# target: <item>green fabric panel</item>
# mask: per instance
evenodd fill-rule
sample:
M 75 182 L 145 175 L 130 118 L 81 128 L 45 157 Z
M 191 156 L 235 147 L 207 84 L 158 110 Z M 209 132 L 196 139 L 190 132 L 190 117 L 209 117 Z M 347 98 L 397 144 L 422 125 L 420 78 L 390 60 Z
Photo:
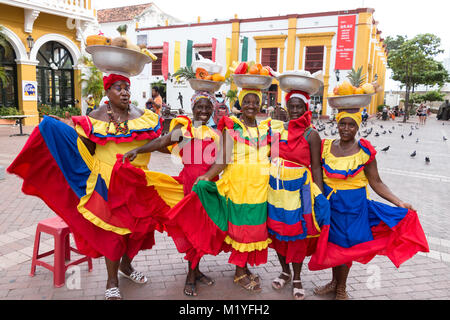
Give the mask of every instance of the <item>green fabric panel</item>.
M 267 219 L 267 204 L 266 202 L 259 204 L 236 204 L 228 200 L 229 212 L 229 220 L 233 225 L 238 226 L 248 225 L 249 226 L 255 226 L 260 225 L 266 223 Z
M 243 39 L 242 52 L 242 62 L 247 62 L 248 60 L 248 37 L 244 37 Z
M 186 61 L 186 66 L 189 67 L 192 65 L 192 61 L 193 47 L 193 41 L 191 40 L 187 40 L 187 44 Z
M 206 212 L 213 222 L 224 232 L 228 230 L 228 218 L 226 200 L 223 196 L 220 195 L 217 189 L 215 182 L 205 181 L 200 181 L 193 187 L 192 191 L 196 193 L 202 204 Z

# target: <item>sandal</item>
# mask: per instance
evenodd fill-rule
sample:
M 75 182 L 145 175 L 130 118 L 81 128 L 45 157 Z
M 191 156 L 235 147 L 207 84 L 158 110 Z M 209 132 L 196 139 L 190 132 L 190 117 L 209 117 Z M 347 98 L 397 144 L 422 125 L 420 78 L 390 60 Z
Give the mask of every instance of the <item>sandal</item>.
M 245 274 L 244 275 L 237 277 L 235 275 L 234 279 L 234 283 L 240 286 L 248 291 L 255 292 L 259 292 L 262 290 L 258 283 L 250 278 L 249 275 Z M 241 280 L 245 279 L 246 277 L 249 281 L 249 283 L 245 284 L 245 285 L 240 282 Z
M 114 287 L 112 288 L 106 289 L 105 294 L 105 300 L 121 300 L 123 299 L 119 289 L 118 287 Z
M 337 283 L 332 281 L 332 282 L 320 287 L 317 287 L 313 290 L 314 294 L 319 295 L 325 295 L 331 293 L 335 293 L 337 288 Z
M 285 286 L 286 282 L 290 281 L 291 279 L 291 274 L 285 273 L 286 272 L 281 272 L 281 274 L 289 278 L 286 280 L 283 279 L 279 277 L 275 279 L 272 281 L 272 285 L 273 289 L 278 290 L 282 289 Z
M 214 280 L 207 276 L 202 273 L 194 279 L 197 281 L 201 281 L 200 282 L 209 286 L 212 286 L 215 282 Z
M 293 295 L 295 300 L 304 300 L 305 298 L 305 290 L 302 288 L 295 288 L 294 286 L 293 291 Z M 293 284 L 298 283 L 302 283 L 301 280 L 293 280 L 292 282 Z
M 183 291 L 186 296 L 197 296 L 196 287 L 196 283 L 188 282 L 186 279 L 185 286 L 185 287 Z M 188 288 L 192 291 L 188 291 L 187 289 Z
M 346 288 L 344 287 L 337 287 L 336 292 L 336 300 L 348 300 L 349 298 L 348 293 L 347 295 Z
M 255 274 L 251 273 L 251 272 L 246 266 L 245 271 L 247 275 L 248 275 L 250 279 L 256 281 L 254 282 L 260 283 L 260 278 L 258 274 Z
M 135 270 L 129 275 L 127 275 L 123 272 L 119 270 L 118 273 L 122 276 L 129 279 L 134 282 L 139 284 L 143 284 L 147 283 L 148 280 L 144 274 L 140 272 Z

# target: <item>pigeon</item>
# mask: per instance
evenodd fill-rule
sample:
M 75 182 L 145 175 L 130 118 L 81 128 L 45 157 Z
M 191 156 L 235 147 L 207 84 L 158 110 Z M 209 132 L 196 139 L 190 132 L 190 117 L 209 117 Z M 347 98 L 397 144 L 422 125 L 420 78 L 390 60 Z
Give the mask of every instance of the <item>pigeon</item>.
M 375 132 L 375 137 L 379 137 L 380 136 L 378 132 L 376 134 Z
M 419 138 L 417 138 L 416 143 L 419 143 Z
M 391 134 L 392 134 L 392 131 L 390 130 L 387 131 Z
M 412 130 L 409 135 L 410 136 L 412 136 Z
M 395 130 L 395 126 L 392 126 L 392 130 Z
M 383 125 L 379 125 L 381 126 L 379 127 L 383 129 L 384 128 Z
M 410 157 L 414 158 L 417 154 L 415 150 L 410 156 Z
M 402 133 L 401 138 L 404 139 L 404 135 Z
M 387 152 L 390 148 L 390 146 L 389 146 L 385 148 L 380 151 Z
M 327 134 L 328 133 L 324 131 L 324 135 L 326 136 L 330 136 Z
M 443 141 L 447 141 L 448 140 L 444 135 L 443 137 Z
M 431 161 L 429 157 L 426 157 L 425 160 L 425 161 L 428 165 Z

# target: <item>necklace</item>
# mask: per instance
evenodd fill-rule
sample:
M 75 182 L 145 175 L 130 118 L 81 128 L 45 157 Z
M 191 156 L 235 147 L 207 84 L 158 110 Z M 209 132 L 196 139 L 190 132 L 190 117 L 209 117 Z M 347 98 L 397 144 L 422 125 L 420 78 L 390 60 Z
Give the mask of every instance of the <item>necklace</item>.
M 128 116 L 129 110 L 127 113 L 127 118 L 124 122 L 120 122 L 114 118 L 113 112 L 110 105 L 107 105 L 107 112 L 109 119 L 109 123 L 107 129 L 107 134 L 109 134 L 109 127 L 112 122 L 116 130 L 116 134 L 119 133 L 123 134 L 127 134 L 129 132 L 128 123 Z

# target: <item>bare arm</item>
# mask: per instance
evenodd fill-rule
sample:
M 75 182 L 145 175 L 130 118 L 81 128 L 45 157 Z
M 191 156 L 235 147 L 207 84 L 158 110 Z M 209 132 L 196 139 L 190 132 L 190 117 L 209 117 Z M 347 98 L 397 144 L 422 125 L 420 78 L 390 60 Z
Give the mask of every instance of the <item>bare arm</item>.
M 384 183 L 381 179 L 377 167 L 377 163 L 376 159 L 365 167 L 364 171 L 371 187 L 379 196 L 397 206 L 415 211 L 411 204 L 404 202 L 397 197 L 392 192 Z
M 308 142 L 310 146 L 311 162 L 311 168 L 313 179 L 316 184 L 324 194 L 323 183 L 323 175 L 321 163 L 321 140 L 320 136 L 316 130 L 313 130 L 308 138 Z
M 123 158 L 123 162 L 127 157 L 131 162 L 135 159 L 138 154 L 147 153 L 158 151 L 165 153 L 171 153 L 167 149 L 168 146 L 181 142 L 183 140 L 183 136 L 181 130 L 182 125 L 177 125 L 170 133 L 166 135 L 153 140 L 149 142 L 142 146 L 132 150 L 126 153 Z
M 209 181 L 220 174 L 226 167 L 231 161 L 233 149 L 234 142 L 229 133 L 224 129 L 221 139 L 220 144 L 220 148 L 215 162 L 208 171 L 208 172 L 203 175 L 198 177 L 194 185 L 201 180 L 205 181 Z

